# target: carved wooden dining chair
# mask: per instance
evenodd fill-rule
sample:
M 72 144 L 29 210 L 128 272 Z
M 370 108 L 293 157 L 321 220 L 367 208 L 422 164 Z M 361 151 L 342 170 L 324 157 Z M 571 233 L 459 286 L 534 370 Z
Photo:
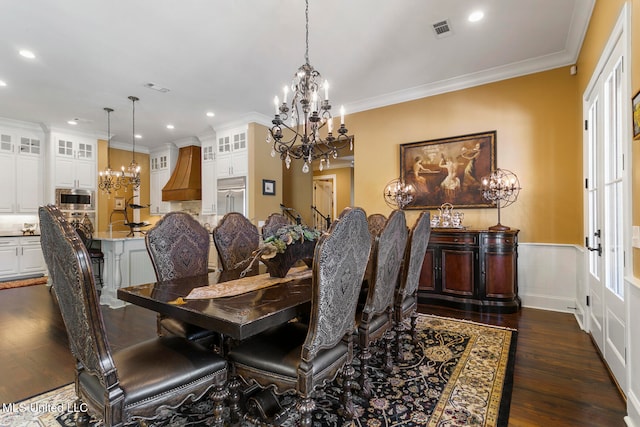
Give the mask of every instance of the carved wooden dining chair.
M 208 260 L 210 244 L 210 236 L 208 231 L 187 212 L 170 212 L 163 216 L 147 233 L 145 237 L 146 247 L 152 262 L 158 281 L 165 281 L 206 274 L 208 273 Z M 157 328 L 159 337 L 168 334 L 180 336 L 205 346 L 210 347 L 219 340 L 219 335 L 213 332 L 198 326 L 175 319 L 166 315 L 158 314 Z
M 367 219 L 368 223 L 369 231 L 372 237 L 371 243 L 372 247 L 371 254 L 375 253 L 375 246 L 377 243 L 377 238 L 384 227 L 387 218 L 382 214 L 377 213 L 369 215 Z M 366 290 L 368 286 L 372 279 L 373 271 L 373 258 L 370 254 L 370 258 L 366 268 L 363 283 L 363 299 L 366 298 Z
M 283 215 L 279 213 L 271 213 L 267 218 L 262 228 L 262 234 L 263 238 L 273 235 L 280 227 L 285 226 L 290 224 L 289 220 Z
M 401 346 L 402 342 L 401 337 L 404 332 L 404 320 L 411 317 L 411 337 L 414 344 L 417 340 L 417 333 L 416 328 L 417 316 L 416 312 L 418 299 L 417 294 L 421 270 L 429 240 L 431 231 L 429 212 L 421 212 L 409 234 L 407 243 L 398 287 L 395 295 L 394 312 L 396 331 L 397 356 L 401 358 Z
M 368 363 L 371 357 L 370 345 L 384 338 L 385 360 L 384 371 L 391 372 L 393 362 L 391 352 L 392 342 L 394 294 L 397 287 L 402 260 L 406 247 L 408 231 L 404 212 L 400 210 L 394 210 L 386 221 L 379 235 L 374 239 L 378 242 L 372 247 L 373 253 L 369 258 L 372 262 L 373 275 L 368 288 L 366 301 L 358 320 L 358 340 L 360 351 L 361 368 L 360 383 L 362 396 L 367 398 L 371 396 L 372 385 L 368 374 Z
M 89 414 L 102 418 L 105 426 L 118 426 L 135 422 L 142 423 L 166 416 L 166 411 L 175 409 L 190 400 L 199 398 L 209 394 L 214 403 L 214 425 L 223 426 L 223 402 L 227 395 L 226 387 L 227 365 L 223 358 L 180 337 L 161 337 L 140 343 L 116 352 L 111 352 L 98 300 L 89 256 L 86 249 L 73 229 L 54 205 L 39 208 L 42 249 L 51 279 L 55 285 L 54 290 L 67 332 L 72 355 L 76 360 L 75 383 L 76 393 L 80 401 L 86 404 L 88 411 L 78 415 L 77 425 L 87 425 Z
M 272 388 L 278 393 L 295 390 L 300 399 L 298 405 L 302 426 L 310 426 L 312 413 L 315 406 L 313 394 L 315 388 L 333 379 L 342 371 L 344 414 L 346 418 L 354 418 L 355 412 L 351 392 L 354 371 L 351 365 L 356 306 L 359 292 L 370 249 L 370 241 L 365 212 L 359 208 L 346 208 L 332 225 L 328 233 L 320 238 L 315 249 L 312 278 L 312 294 L 310 322 L 289 322 L 248 339 L 230 350 L 228 357 L 236 373 L 248 383 L 257 382 L 261 387 Z
M 231 212 L 224 215 L 212 232 L 214 241 L 223 270 L 241 270 L 247 266 L 251 259 L 251 255 L 259 246 L 260 236 L 257 227 L 244 216 L 240 213 L 235 212 Z M 259 271 L 255 268 L 246 275 L 255 275 Z

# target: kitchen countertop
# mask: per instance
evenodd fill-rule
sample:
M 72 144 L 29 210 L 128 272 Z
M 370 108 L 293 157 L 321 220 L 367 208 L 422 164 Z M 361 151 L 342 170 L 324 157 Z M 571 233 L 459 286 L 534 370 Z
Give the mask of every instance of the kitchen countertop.
M 130 236 L 130 231 L 114 231 L 110 232 L 106 231 L 104 232 L 97 232 L 93 234 L 93 239 L 96 240 L 114 241 L 121 240 L 133 240 L 144 239 L 145 235 L 139 232 L 134 232 L 134 236 Z
M 3 237 L 39 237 L 41 233 L 35 233 L 34 235 L 28 234 L 24 234 L 20 231 L 0 231 L 0 238 Z

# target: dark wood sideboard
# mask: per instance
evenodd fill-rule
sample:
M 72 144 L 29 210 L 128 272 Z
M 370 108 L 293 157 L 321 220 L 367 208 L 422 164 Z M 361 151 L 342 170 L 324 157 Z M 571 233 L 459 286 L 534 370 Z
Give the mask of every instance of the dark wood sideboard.
M 505 231 L 452 229 L 434 228 L 432 230 L 420 277 L 418 295 L 420 303 L 437 304 L 480 311 L 512 313 L 520 310 L 521 302 L 518 294 L 517 265 L 518 230 L 512 229 Z

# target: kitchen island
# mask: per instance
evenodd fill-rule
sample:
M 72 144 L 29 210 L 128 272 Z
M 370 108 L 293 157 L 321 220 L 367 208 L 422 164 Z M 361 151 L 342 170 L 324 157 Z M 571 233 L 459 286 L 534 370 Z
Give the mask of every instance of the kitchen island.
M 100 241 L 101 249 L 104 254 L 103 283 L 100 299 L 100 304 L 115 308 L 123 307 L 125 303 L 117 298 L 117 292 L 118 288 L 153 282 L 156 282 L 156 275 L 150 258 L 146 248 L 144 234 L 135 231 L 132 237 L 128 231 L 114 231 L 110 232 L 95 232 L 92 239 Z

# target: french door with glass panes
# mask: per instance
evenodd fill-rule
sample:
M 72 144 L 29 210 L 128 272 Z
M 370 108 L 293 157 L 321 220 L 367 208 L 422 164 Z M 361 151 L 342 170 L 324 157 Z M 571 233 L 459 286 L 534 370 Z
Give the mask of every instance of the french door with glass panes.
M 585 244 L 588 250 L 587 274 L 588 316 L 587 327 L 622 391 L 626 389 L 626 331 L 624 295 L 625 243 L 624 236 L 625 220 L 625 209 L 629 209 L 625 195 L 626 187 L 629 183 L 625 169 L 626 144 L 629 137 L 626 116 L 629 112 L 627 105 L 629 98 L 622 36 L 619 37 L 609 50 L 595 81 L 585 99 L 585 130 L 584 134 L 586 171 L 585 190 L 586 209 L 585 218 Z

